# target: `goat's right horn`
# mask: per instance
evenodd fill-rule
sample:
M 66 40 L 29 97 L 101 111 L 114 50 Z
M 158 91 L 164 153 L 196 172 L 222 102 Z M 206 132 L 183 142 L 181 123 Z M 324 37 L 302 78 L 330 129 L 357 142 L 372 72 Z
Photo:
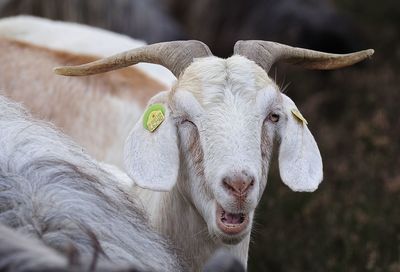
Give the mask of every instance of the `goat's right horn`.
M 152 63 L 161 65 L 169 69 L 178 78 L 181 72 L 191 64 L 194 58 L 206 57 L 212 55 L 210 49 L 202 42 L 194 40 L 190 40 L 188 41 L 175 41 L 158 43 L 137 48 L 86 64 L 75 66 L 70 66 L 58 67 L 54 69 L 54 72 L 61 75 L 70 76 L 82 76 L 102 73 L 122 68 L 142 62 Z
M 306 49 L 294 47 L 274 42 L 258 40 L 250 40 L 246 41 L 237 41 L 234 47 L 234 53 L 240 55 L 244 56 L 252 60 L 262 67 L 267 73 L 274 63 L 281 61 L 301 66 L 308 69 L 314 69 L 325 70 L 336 69 L 352 65 L 365 59 L 373 55 L 375 50 L 370 49 L 348 54 L 335 54 L 327 53 Z

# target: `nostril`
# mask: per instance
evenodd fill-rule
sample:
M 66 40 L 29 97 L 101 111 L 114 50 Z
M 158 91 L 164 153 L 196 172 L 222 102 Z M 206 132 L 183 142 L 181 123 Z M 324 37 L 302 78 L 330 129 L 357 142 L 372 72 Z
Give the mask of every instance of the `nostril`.
M 239 177 L 235 176 L 233 178 L 227 177 L 222 180 L 222 184 L 225 189 L 226 190 L 231 194 L 235 195 L 236 196 L 242 196 L 246 194 L 253 187 L 255 183 L 255 179 L 252 177 L 248 175 L 244 176 L 244 175 Z
M 251 179 L 250 187 L 254 186 L 254 179 Z
M 228 178 L 224 178 L 223 181 L 223 185 L 225 189 L 231 192 L 235 192 L 235 190 L 233 186 L 231 186 L 230 181 L 230 179 Z
M 248 192 L 249 189 L 254 186 L 254 179 L 252 178 L 247 179 L 249 180 L 243 181 L 242 182 L 242 186 L 239 188 L 238 188 L 240 192 L 241 193 L 243 194 Z

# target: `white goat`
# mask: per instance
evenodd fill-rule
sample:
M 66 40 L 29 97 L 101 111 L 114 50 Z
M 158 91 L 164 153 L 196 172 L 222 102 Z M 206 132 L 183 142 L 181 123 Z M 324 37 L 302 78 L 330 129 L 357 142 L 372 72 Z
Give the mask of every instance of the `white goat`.
M 82 75 L 108 71 L 144 61 L 162 64 L 170 69 L 179 79 L 171 91 L 158 94 L 150 100 L 149 105 L 162 104 L 165 119 L 153 133 L 144 127 L 148 112 L 137 122 L 126 143 L 125 156 L 125 166 L 132 179 L 143 188 L 169 191 L 165 193 L 142 191 L 141 195 L 156 227 L 173 238 L 192 260 L 192 268 L 197 271 L 216 247 L 225 246 L 246 265 L 247 261 L 251 227 L 255 208 L 261 197 L 267 182 L 267 176 L 274 140 L 279 142 L 279 165 L 282 181 L 295 191 L 315 191 L 322 179 L 322 160 L 317 146 L 305 120 L 298 111 L 293 101 L 281 92 L 267 74 L 272 65 L 279 60 L 300 64 L 308 68 L 331 69 L 350 65 L 371 55 L 373 51 L 364 51 L 347 55 L 333 55 L 262 41 L 250 41 L 238 42 L 235 46 L 235 55 L 227 59 L 212 57 L 206 45 L 195 41 L 156 44 L 134 50 L 78 67 L 56 69 L 57 73 L 68 75 Z
M 258 41 L 238 42 L 235 46 L 234 55 L 226 60 L 212 56 L 206 45 L 196 41 L 182 41 L 150 45 L 89 64 L 73 68 L 57 68 L 57 73 L 68 75 L 85 75 L 108 71 L 142 62 L 161 64 L 171 70 L 178 79 L 172 90 L 155 95 L 147 105 L 159 104 L 153 114 L 160 116 L 157 128 L 151 133 L 147 128 L 149 110 L 138 120 L 126 142 L 125 153 L 125 167 L 132 178 L 140 187 L 167 192 L 157 192 L 136 188 L 151 218 L 153 226 L 173 239 L 180 248 L 187 254 L 193 271 L 198 271 L 214 249 L 221 246 L 227 248 L 246 265 L 247 261 L 251 229 L 254 212 L 266 185 L 271 153 L 275 140 L 279 143 L 279 165 L 282 181 L 295 191 L 315 191 L 322 179 L 322 160 L 317 146 L 304 120 L 292 100 L 283 94 L 267 74 L 272 65 L 279 60 L 314 69 L 333 69 L 351 65 L 372 55 L 373 51 L 369 50 L 346 55 L 337 55 L 296 48 L 270 42 Z M 115 117 L 120 128 L 127 129 L 132 111 L 128 108 L 118 108 L 109 101 L 107 111 Z M 85 136 L 79 133 L 86 128 L 71 128 L 67 131 L 82 143 L 97 132 L 90 129 L 85 131 Z M 90 108 L 94 117 L 107 105 Z M 112 152 L 112 146 L 103 145 L 96 147 L 104 152 Z M 115 123 L 104 122 L 101 127 L 106 129 Z M 64 107 L 63 102 L 59 101 L 49 106 Z M 75 99 L 76 104 L 85 106 L 85 101 Z M 79 97 L 85 97 L 83 87 Z M 57 92 L 68 92 L 61 89 Z

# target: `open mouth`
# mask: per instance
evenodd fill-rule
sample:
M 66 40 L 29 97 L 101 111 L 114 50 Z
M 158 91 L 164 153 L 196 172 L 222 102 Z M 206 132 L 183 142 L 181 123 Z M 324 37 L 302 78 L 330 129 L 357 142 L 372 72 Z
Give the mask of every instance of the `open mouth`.
M 221 231 L 222 231 L 226 234 L 233 235 L 238 234 L 244 230 L 247 226 L 249 221 L 249 217 L 248 214 L 240 213 L 230 213 L 226 211 L 218 204 L 217 205 L 217 210 L 216 214 L 217 218 L 217 224 Z

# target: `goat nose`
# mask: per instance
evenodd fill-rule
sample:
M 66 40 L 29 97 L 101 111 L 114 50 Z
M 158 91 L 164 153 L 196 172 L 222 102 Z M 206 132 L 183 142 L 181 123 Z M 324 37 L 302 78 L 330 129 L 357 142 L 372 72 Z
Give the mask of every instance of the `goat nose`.
M 243 171 L 241 174 L 237 174 L 223 178 L 222 183 L 223 183 L 223 187 L 230 193 L 236 196 L 242 196 L 246 194 L 254 185 L 254 177 L 250 175 Z

